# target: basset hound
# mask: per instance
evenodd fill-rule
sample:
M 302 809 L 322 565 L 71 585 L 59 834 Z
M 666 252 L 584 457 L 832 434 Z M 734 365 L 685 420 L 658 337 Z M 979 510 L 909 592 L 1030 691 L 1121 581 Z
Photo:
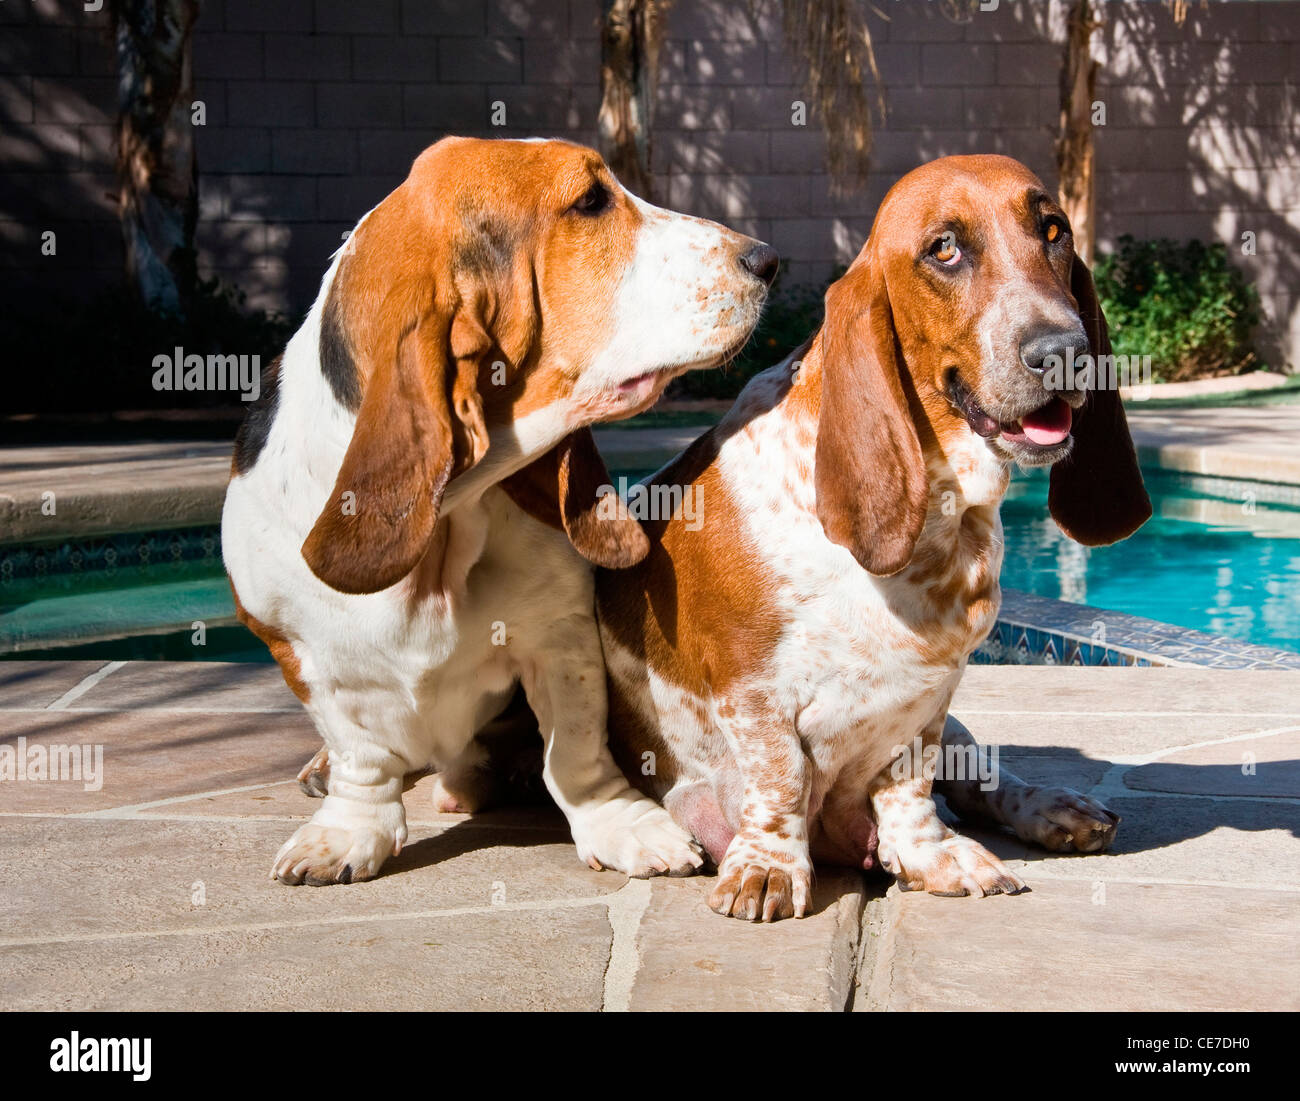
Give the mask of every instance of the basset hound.
M 1151 514 L 1118 393 L 1078 357 L 1110 355 L 1107 330 L 1088 269 L 1076 256 L 1065 214 L 1030 170 L 1003 156 L 940 159 L 907 174 L 888 192 L 860 256 L 826 294 L 824 323 L 804 349 L 752 379 L 724 420 L 649 480 L 694 503 L 689 524 L 683 508 L 647 523 L 651 552 L 631 569 L 597 571 L 598 614 L 609 680 L 611 746 L 630 779 L 663 804 L 709 853 L 720 869 L 709 903 L 719 914 L 765 920 L 806 914 L 814 860 L 866 868 L 876 859 L 905 887 L 949 895 L 1015 893 L 1023 882 L 988 850 L 944 825 L 931 796 L 938 747 L 974 744 L 947 710 L 968 658 L 996 621 L 1003 545 L 999 511 L 1013 466 L 1050 468 L 1050 512 L 1068 536 L 1092 546 L 1130 535 Z M 995 789 L 954 770 L 937 788 L 959 814 L 1005 823 L 1023 838 L 1057 850 L 1095 851 L 1111 843 L 1118 819 L 1097 802 L 1072 790 L 1030 788 L 1004 770 Z M 1052 370 L 1064 359 L 1079 372 Z
M 567 816 L 581 859 L 638 876 L 692 870 L 701 860 L 690 838 L 657 804 L 629 786 L 607 751 L 605 689 L 590 562 L 616 567 L 634 563 L 648 548 L 637 522 L 598 506 L 597 491 L 609 481 L 587 426 L 643 411 L 681 372 L 716 365 L 740 349 L 756 322 L 778 261 L 771 248 L 713 223 L 656 208 L 623 191 L 596 152 L 567 142 L 446 138 L 420 155 L 405 182 L 362 218 L 332 261 L 309 314 L 263 382 L 263 395 L 239 431 L 223 518 L 223 552 L 240 619 L 265 641 L 323 736 L 326 749 L 305 773 L 326 793 L 318 812 L 287 841 L 273 862 L 272 876 L 287 884 L 343 883 L 372 877 L 408 836 L 402 802 L 403 776 L 436 767 L 453 780 L 479 765 L 474 734 L 507 705 L 519 683 L 541 723 L 547 788 Z

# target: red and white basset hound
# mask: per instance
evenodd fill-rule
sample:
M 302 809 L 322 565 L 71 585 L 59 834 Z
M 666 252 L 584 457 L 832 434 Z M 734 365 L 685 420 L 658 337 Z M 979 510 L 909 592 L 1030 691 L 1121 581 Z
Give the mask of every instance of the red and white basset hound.
M 936 814 L 931 780 L 935 746 L 972 742 L 947 711 L 968 658 L 996 621 L 1003 546 L 999 510 L 1013 466 L 1051 466 L 1050 511 L 1064 532 L 1086 545 L 1112 542 L 1133 532 L 1151 513 L 1117 391 L 1077 357 L 1110 355 L 1110 345 L 1090 274 L 1076 256 L 1066 216 L 1032 172 L 1004 156 L 943 158 L 905 175 L 886 195 L 860 256 L 826 294 L 824 325 L 804 349 L 753 379 L 724 420 L 649 481 L 694 506 L 647 523 L 651 552 L 634 568 L 597 571 L 598 613 L 609 679 L 611 746 L 629 778 L 662 802 L 720 866 L 710 905 L 722 914 L 763 921 L 807 912 L 813 860 L 863 867 L 877 860 L 907 888 L 962 896 L 1018 891 L 1022 881 L 981 845 L 950 830 Z M 986 791 L 977 777 L 951 775 L 938 789 L 961 815 L 989 817 L 1054 850 L 1095 851 L 1110 844 L 1118 819 L 1095 801 L 1069 789 L 1032 789 L 1003 770 L 997 787 Z M 1077 374 L 1051 370 L 1062 360 L 1075 362 Z
M 770 248 L 713 223 L 656 208 L 623 191 L 595 151 L 565 142 L 447 139 L 420 155 L 405 182 L 362 218 L 327 270 L 312 311 L 263 382 L 263 397 L 240 430 L 223 517 L 223 552 L 241 620 L 265 641 L 323 736 L 326 750 L 305 772 L 326 795 L 317 813 L 279 850 L 271 875 L 288 884 L 336 884 L 372 877 L 406 839 L 403 776 L 437 767 L 454 780 L 480 763 L 474 734 L 503 709 L 520 683 L 542 726 L 547 787 L 568 818 L 581 859 L 636 875 L 689 871 L 701 862 L 691 839 L 658 805 L 629 786 L 607 750 L 605 687 L 589 562 L 624 567 L 646 553 L 646 538 L 634 520 L 597 508 L 597 490 L 609 480 L 587 426 L 645 410 L 677 374 L 718 364 L 739 349 L 756 323 L 778 260 Z M 513 490 L 529 507 L 515 504 L 511 478 L 535 460 L 527 481 Z

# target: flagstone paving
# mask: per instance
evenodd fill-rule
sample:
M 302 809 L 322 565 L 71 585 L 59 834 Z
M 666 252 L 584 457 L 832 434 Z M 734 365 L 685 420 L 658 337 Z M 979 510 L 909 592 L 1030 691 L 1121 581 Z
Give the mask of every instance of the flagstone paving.
M 103 746 L 102 773 L 75 781 L 0 779 L 0 1007 L 7 1009 L 758 1009 L 1300 1009 L 1300 964 L 1293 949 L 1300 922 L 1300 673 L 985 666 L 969 670 L 953 708 L 980 740 L 1000 746 L 999 764 L 1034 782 L 1066 783 L 1103 797 L 1124 819 L 1114 851 L 1100 856 L 1062 856 L 1030 850 L 1007 834 L 973 830 L 1031 885 L 1021 896 L 973 900 L 902 894 L 884 878 L 823 869 L 810 918 L 761 927 L 718 918 L 704 904 L 712 879 L 632 881 L 579 863 L 559 814 L 544 808 L 511 808 L 471 818 L 434 813 L 427 778 L 406 793 L 411 841 L 375 881 L 333 888 L 284 887 L 267 877 L 276 848 L 316 808 L 291 778 L 320 743 L 273 667 L 206 663 L 0 663 L 0 776 L 5 747 Z

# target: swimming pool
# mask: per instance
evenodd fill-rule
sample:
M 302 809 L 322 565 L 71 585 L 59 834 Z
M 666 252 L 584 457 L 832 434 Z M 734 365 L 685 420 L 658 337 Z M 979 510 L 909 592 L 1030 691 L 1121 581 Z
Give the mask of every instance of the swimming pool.
M 1016 477 L 1002 511 L 1007 547 L 1002 578 L 1004 587 L 1300 652 L 1300 503 L 1294 490 L 1243 482 L 1218 482 L 1150 470 L 1145 474 L 1156 512 L 1146 526 L 1128 541 L 1109 548 L 1083 548 L 1065 538 L 1050 520 L 1046 506 L 1047 476 L 1042 471 Z M 234 620 L 233 604 L 220 562 L 215 528 L 91 539 L 52 547 L 0 547 L 0 657 L 270 661 L 264 646 Z
M 1290 496 L 1283 487 L 1195 478 L 1157 470 L 1143 472 L 1153 503 L 1153 516 L 1134 536 L 1112 547 L 1085 548 L 1067 539 L 1051 521 L 1046 506 L 1048 479 L 1045 471 L 1016 477 L 1002 511 L 1006 545 L 1002 586 L 1058 599 L 1140 616 L 1253 643 L 1300 651 L 1300 507 L 1265 499 L 1272 494 Z

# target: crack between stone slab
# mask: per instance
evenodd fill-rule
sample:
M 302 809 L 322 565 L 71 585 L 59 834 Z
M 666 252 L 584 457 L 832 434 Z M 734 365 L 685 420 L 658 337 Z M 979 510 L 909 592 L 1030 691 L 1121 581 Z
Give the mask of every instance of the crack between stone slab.
M 83 812 L 70 812 L 57 816 L 72 819 L 102 819 L 111 818 L 132 819 L 138 817 L 140 811 L 189 802 L 200 799 L 256 791 L 283 785 L 292 781 L 272 781 L 250 785 L 175 796 L 162 799 Z
M 591 906 L 609 906 L 612 895 L 600 895 L 575 898 L 417 911 L 313 918 L 294 921 L 279 921 L 217 926 L 201 926 L 172 929 L 148 929 L 99 933 L 83 933 L 37 938 L 20 938 L 0 937 L 0 948 L 33 947 L 61 944 L 107 942 L 156 937 L 177 937 L 264 932 L 331 926 L 483 915 L 558 909 L 573 909 Z
M 1202 887 L 1237 891 L 1244 890 L 1264 891 L 1270 893 L 1300 894 L 1300 885 L 1289 885 L 1273 883 L 1261 883 L 1237 881 L 1221 881 L 1206 879 L 1186 879 L 1098 874 L 1094 876 L 1068 876 L 1045 874 L 1039 871 L 1039 862 L 1021 861 L 1024 869 L 1032 873 L 1034 879 L 1063 883 L 1078 883 L 1085 884 L 1100 881 L 1110 884 L 1119 884 L 1149 886 L 1173 886 Z
M 1219 737 L 1117 758 L 1087 794 L 1096 797 L 1164 797 L 1293 802 L 1293 798 L 1287 796 L 1233 795 L 1198 793 L 1166 792 L 1130 787 L 1124 783 L 1124 777 L 1130 770 L 1157 763 L 1171 755 L 1195 749 L 1268 738 L 1300 731 L 1300 725 L 1290 724 L 1285 726 L 1264 730 Z
M 857 994 L 858 980 L 867 938 L 868 908 L 871 902 L 866 883 L 861 881 L 857 893 L 857 903 L 851 916 L 854 938 L 849 954 L 849 971 L 841 1012 L 852 1012 Z M 833 977 L 836 963 L 835 943 L 836 939 L 833 934 L 828 955 L 828 975 Z M 842 896 L 835 905 L 842 907 L 844 900 Z
M 54 706 L 64 700 L 74 700 L 98 683 L 86 685 L 75 697 L 70 694 L 85 685 L 84 681 L 58 700 L 45 707 L 0 707 L 0 714 L 34 714 L 55 710 L 84 715 L 113 714 L 202 714 L 225 715 L 280 714 L 306 714 L 301 707 L 269 708 L 225 708 L 213 706 L 197 707 L 84 707 Z M 119 668 L 124 662 L 109 663 Z
M 106 811 L 65 813 L 41 811 L 28 812 L 0 811 L 0 818 L 49 819 L 63 821 L 77 821 L 223 823 L 257 822 L 288 823 L 305 821 L 312 816 L 309 807 L 298 814 L 230 814 L 124 813 L 131 808 L 115 808 Z M 550 825 L 519 823 L 491 823 L 457 819 L 450 821 L 418 821 L 407 819 L 412 829 L 425 829 L 446 832 L 452 829 L 467 830 L 549 833 L 568 839 L 569 833 L 567 825 Z
M 1238 802 L 1279 803 L 1290 805 L 1300 803 L 1300 796 L 1235 794 L 1231 795 L 1196 792 L 1182 792 L 1135 788 L 1108 779 L 1109 774 L 1087 792 L 1090 796 L 1104 800 L 1105 797 L 1122 798 L 1182 799 L 1195 799 L 1211 801 Z M 1134 766 L 1120 766 L 1124 769 L 1120 777 Z
M 158 813 L 135 812 L 128 808 L 113 808 L 94 812 L 0 811 L 0 819 L 14 818 L 74 821 L 225 823 L 259 822 L 282 823 L 303 822 L 311 817 L 311 808 L 304 808 L 300 814 L 250 814 Z M 568 827 L 564 825 L 477 822 L 459 819 L 450 821 L 412 821 L 407 819 L 413 829 L 426 829 L 444 832 L 452 829 L 467 830 L 551 833 L 563 838 L 568 838 Z
M 117 670 L 124 666 L 127 662 L 119 660 L 108 662 L 93 673 L 89 674 L 61 696 L 42 710 L 59 711 L 66 710 L 70 704 L 85 694 Z
M 954 716 L 1020 716 L 1084 718 L 1177 718 L 1192 719 L 1215 718 L 1242 719 L 1260 718 L 1267 719 L 1293 719 L 1295 712 L 1270 711 L 1264 712 L 1220 711 L 1100 711 L 1070 710 L 976 709 L 956 706 L 951 709 Z
M 606 897 L 612 935 L 610 955 L 604 976 L 602 1012 L 626 1012 L 630 1010 L 632 991 L 640 965 L 640 957 L 636 942 L 642 918 L 648 907 L 651 895 L 651 883 L 644 879 L 629 879 L 627 884 L 612 895 Z
M 866 901 L 862 912 L 861 935 L 852 996 L 845 1007 L 846 1011 L 881 1011 L 887 1007 L 889 993 L 893 988 L 896 947 L 896 930 L 901 918 L 901 911 L 897 904 L 896 887 L 891 886 L 885 895 Z
M 1292 723 L 1284 726 L 1263 730 L 1230 735 L 1154 750 L 1148 753 L 1121 758 L 1118 763 L 1126 763 L 1131 767 L 1153 763 L 1171 754 L 1188 750 L 1235 742 L 1266 738 L 1300 731 L 1300 724 Z

